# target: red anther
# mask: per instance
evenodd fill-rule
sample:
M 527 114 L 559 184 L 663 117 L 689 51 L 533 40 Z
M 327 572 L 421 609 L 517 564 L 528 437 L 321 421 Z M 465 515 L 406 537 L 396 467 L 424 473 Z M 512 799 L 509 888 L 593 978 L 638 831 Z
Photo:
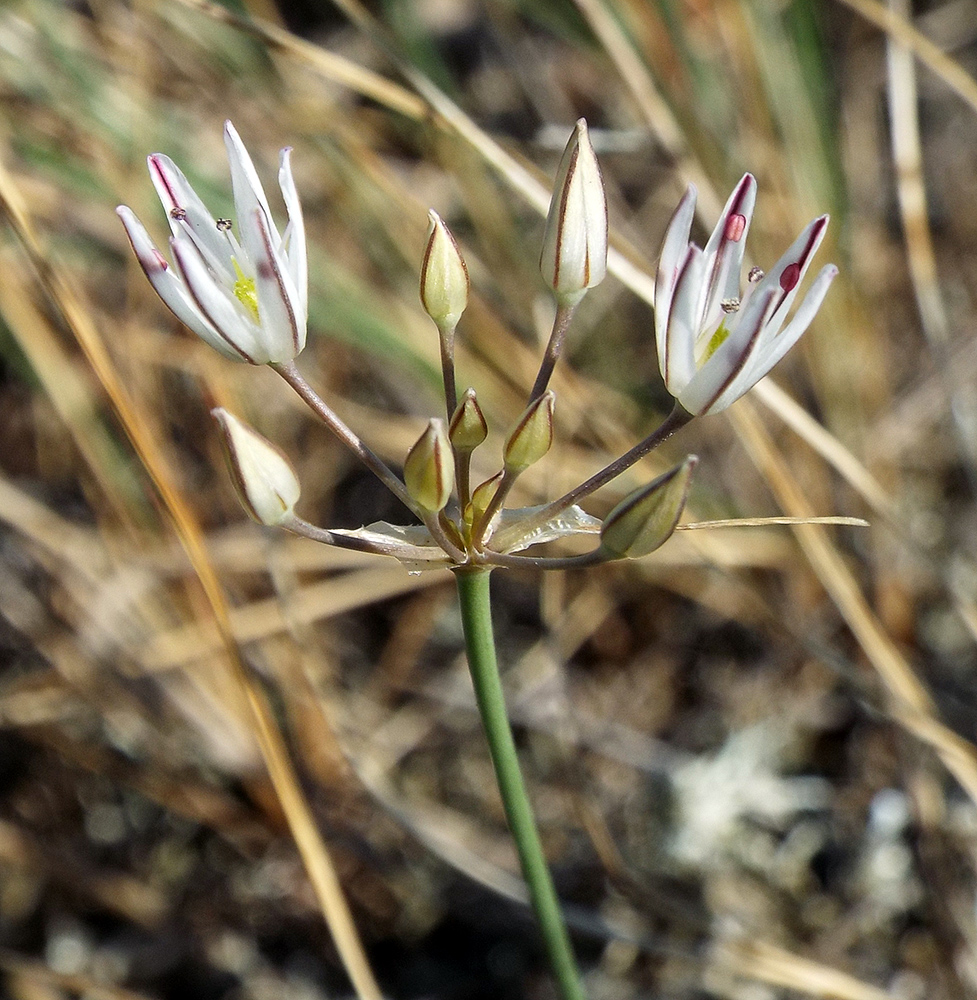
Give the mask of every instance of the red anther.
M 780 286 L 784 292 L 789 292 L 796 286 L 800 277 L 801 268 L 799 263 L 792 263 L 785 268 L 780 277 Z
M 746 217 L 741 214 L 734 213 L 729 216 L 726 222 L 724 233 L 724 237 L 727 241 L 734 242 L 739 242 L 745 231 L 747 223 Z

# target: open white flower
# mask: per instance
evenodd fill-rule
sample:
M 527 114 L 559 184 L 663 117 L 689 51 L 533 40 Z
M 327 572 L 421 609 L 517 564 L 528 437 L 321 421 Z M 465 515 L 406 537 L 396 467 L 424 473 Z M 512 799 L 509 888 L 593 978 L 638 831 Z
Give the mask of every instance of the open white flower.
M 766 375 L 808 328 L 838 270 L 834 265 L 826 265 L 817 276 L 789 323 L 783 325 L 808 267 L 825 234 L 829 216 L 822 216 L 810 223 L 766 276 L 757 267 L 750 271 L 746 291 L 741 294 L 741 271 L 746 239 L 756 199 L 756 180 L 746 173 L 732 193 L 704 250 L 688 241 L 695 212 L 696 190 L 690 184 L 667 229 L 657 275 L 655 301 L 655 326 L 660 369 L 669 393 L 693 416 L 724 410 Z
M 308 304 L 307 261 L 303 217 L 290 166 L 290 148 L 281 150 L 279 181 L 289 220 L 285 233 L 280 236 L 252 161 L 231 122 L 225 122 L 224 137 L 230 166 L 238 232 L 235 237 L 232 221 L 213 217 L 174 162 L 162 153 L 148 156 L 149 172 L 169 219 L 174 267 L 170 265 L 132 211 L 124 205 L 117 208 L 139 262 L 157 293 L 178 319 L 225 356 L 254 364 L 281 363 L 292 360 L 305 346 Z

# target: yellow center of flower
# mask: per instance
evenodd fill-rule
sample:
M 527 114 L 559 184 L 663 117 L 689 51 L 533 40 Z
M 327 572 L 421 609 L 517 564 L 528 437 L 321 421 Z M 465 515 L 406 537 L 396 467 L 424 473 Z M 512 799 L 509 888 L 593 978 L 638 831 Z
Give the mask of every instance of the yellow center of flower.
M 245 276 L 236 259 L 232 259 L 237 279 L 234 283 L 233 290 L 235 296 L 250 312 L 256 322 L 259 320 L 258 303 L 255 279 Z
M 706 348 L 704 355 L 700 364 L 705 364 L 722 344 L 728 336 L 730 331 L 725 325 L 725 323 L 721 323 L 710 339 Z

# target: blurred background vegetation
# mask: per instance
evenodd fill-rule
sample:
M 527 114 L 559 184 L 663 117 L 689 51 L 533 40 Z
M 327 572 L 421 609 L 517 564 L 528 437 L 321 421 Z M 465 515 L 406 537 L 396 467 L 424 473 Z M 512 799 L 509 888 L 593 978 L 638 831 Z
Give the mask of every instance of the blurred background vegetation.
M 354 428 L 395 466 L 438 405 L 437 339 L 418 302 L 417 275 L 429 207 L 449 222 L 469 261 L 475 298 L 460 327 L 459 386 L 475 385 L 494 432 L 475 463 L 488 476 L 532 378 L 553 309 L 536 269 L 548 183 L 575 118 L 586 115 L 606 174 L 617 272 L 582 302 L 557 379 L 558 444 L 521 485 L 524 504 L 563 493 L 651 429 L 670 405 L 657 373 L 648 290 L 664 227 L 686 183 L 697 183 L 705 228 L 744 169 L 761 184 L 749 253 L 768 267 L 809 218 L 830 210 L 833 223 L 815 266 L 834 260 L 842 271 L 811 331 L 770 380 L 724 415 L 699 421 L 589 507 L 601 515 L 628 489 L 691 450 L 702 456 L 687 519 L 835 513 L 868 517 L 870 529 L 765 527 L 683 532 L 642 563 L 568 574 L 496 574 L 496 613 L 510 702 L 546 845 L 595 997 L 923 999 L 977 995 L 974 863 L 977 856 L 977 504 L 977 97 L 977 2 L 936 0 L 907 8 L 808 0 L 391 0 L 210 5 L 203 0 L 5 0 L 0 11 L 0 993 L 11 998 L 318 998 L 351 995 L 240 692 L 242 675 L 270 708 L 343 886 L 374 972 L 389 997 L 531 998 L 553 996 L 518 879 L 465 671 L 451 581 L 445 572 L 411 576 L 392 561 L 327 550 L 248 523 L 229 489 L 208 408 L 224 404 L 281 445 L 301 473 L 304 516 L 323 525 L 351 527 L 404 513 L 313 421 L 271 372 L 226 362 L 177 326 L 136 267 L 113 207 L 128 203 L 161 240 L 166 226 L 144 166 L 147 152 L 171 154 L 218 215 L 232 209 L 220 127 L 233 119 L 272 194 L 277 150 L 290 144 L 309 232 L 312 304 L 304 372 Z M 214 625 L 214 570 L 248 671 L 236 673 Z

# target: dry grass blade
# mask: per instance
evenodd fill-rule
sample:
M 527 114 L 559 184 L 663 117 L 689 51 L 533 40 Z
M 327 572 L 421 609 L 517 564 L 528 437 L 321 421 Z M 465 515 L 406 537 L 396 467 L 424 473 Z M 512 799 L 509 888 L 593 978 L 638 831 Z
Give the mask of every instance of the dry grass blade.
M 877 0 L 837 0 L 878 27 L 907 49 L 972 108 L 977 112 L 977 81 L 956 61 L 944 53 L 931 41 L 904 18 Z
M 949 349 L 950 323 L 940 287 L 924 179 L 925 171 L 920 133 L 915 67 L 911 51 L 890 36 L 887 41 L 888 97 L 897 190 L 910 272 L 923 329 L 929 341 L 949 398 L 959 445 L 968 458 L 971 479 L 977 475 L 977 414 L 970 385 L 952 362 Z M 906 17 L 908 5 L 890 0 L 889 9 L 898 16 Z
M 272 598 L 231 609 L 228 622 L 238 644 L 253 642 L 286 632 L 291 626 L 307 624 L 340 615 L 350 610 L 434 585 L 445 585 L 446 579 L 444 572 L 428 572 L 420 576 L 408 577 L 399 565 L 381 565 L 301 588 L 291 595 L 286 616 L 278 599 Z M 140 663 L 149 672 L 176 668 L 212 655 L 220 649 L 222 638 L 217 629 L 194 623 L 157 636 L 150 646 L 141 652 Z
M 890 521 L 897 521 L 898 515 L 894 500 L 860 460 L 833 435 L 820 424 L 779 386 L 770 378 L 760 382 L 752 391 L 753 397 L 768 407 L 832 466 L 866 501 L 880 515 Z
M 663 146 L 675 161 L 677 174 L 686 183 L 694 183 L 700 193 L 697 208 L 700 218 L 707 220 L 715 219 L 721 210 L 723 202 L 707 174 L 689 146 L 686 136 L 668 105 L 659 92 L 647 68 L 640 59 L 623 31 L 620 21 L 615 18 L 603 0 L 575 0 L 578 6 L 607 53 L 621 78 L 626 84 L 647 123 Z
M 713 957 L 715 961 L 742 976 L 794 991 L 835 1000 L 893 1000 L 893 995 L 861 981 L 855 977 L 826 965 L 792 954 L 771 943 L 760 941 L 732 940 L 722 942 L 716 946 Z

